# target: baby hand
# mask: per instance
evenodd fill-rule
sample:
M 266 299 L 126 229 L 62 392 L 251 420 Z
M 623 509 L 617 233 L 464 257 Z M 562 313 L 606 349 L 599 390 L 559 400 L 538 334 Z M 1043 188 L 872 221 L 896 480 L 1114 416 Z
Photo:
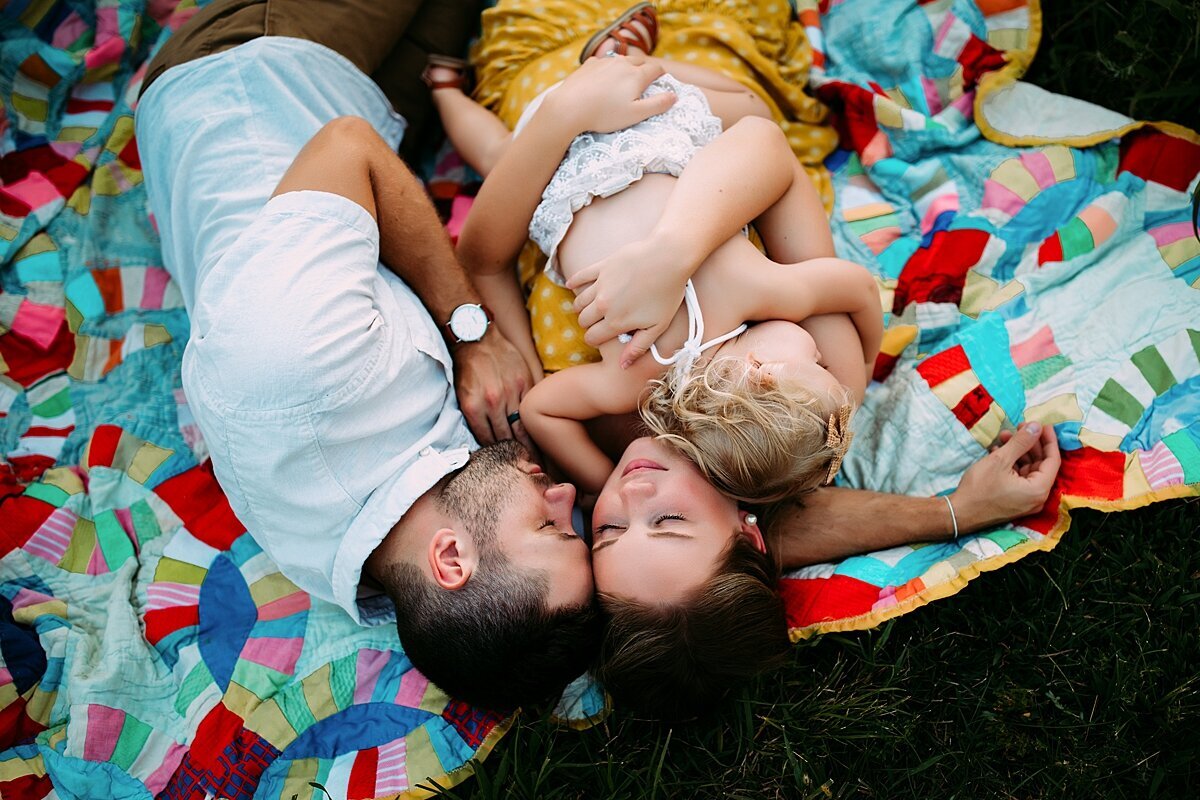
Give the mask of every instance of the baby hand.
M 620 366 L 625 369 L 646 353 L 669 325 L 683 302 L 685 284 L 692 271 L 687 265 L 666 263 L 675 252 L 649 239 L 626 245 L 607 257 L 577 272 L 567 282 L 568 287 L 577 292 L 574 306 L 582 326 L 587 329 L 585 341 L 595 347 L 629 331 L 632 335 L 621 354 Z

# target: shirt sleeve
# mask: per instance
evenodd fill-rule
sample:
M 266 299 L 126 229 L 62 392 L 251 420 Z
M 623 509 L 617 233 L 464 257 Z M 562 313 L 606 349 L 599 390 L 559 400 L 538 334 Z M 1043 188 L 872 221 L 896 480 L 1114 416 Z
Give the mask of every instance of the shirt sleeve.
M 377 223 L 364 208 L 340 195 L 314 191 L 289 192 L 271 199 L 249 227 L 208 272 L 198 290 L 192 342 L 213 396 L 229 406 L 260 410 L 289 408 L 320 400 L 331 406 L 348 397 L 365 381 L 388 347 L 387 323 L 377 300 L 383 287 L 379 267 L 379 236 Z

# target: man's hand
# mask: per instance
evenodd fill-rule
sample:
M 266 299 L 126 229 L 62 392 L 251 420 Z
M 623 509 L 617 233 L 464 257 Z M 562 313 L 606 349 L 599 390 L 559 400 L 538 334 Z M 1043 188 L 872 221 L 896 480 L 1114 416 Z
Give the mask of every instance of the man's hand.
M 1049 495 L 1061 463 L 1057 440 L 1053 429 L 1035 422 L 1021 424 L 1016 433 L 1007 432 L 1001 433 L 1001 443 L 966 471 L 957 489 L 951 496 L 961 532 L 972 532 L 1037 512 L 1043 507 Z
M 528 367 L 518 350 L 493 326 L 481 341 L 458 344 L 452 351 L 457 395 L 460 407 L 476 439 L 483 445 L 506 439 L 517 439 L 534 453 L 533 443 L 518 419 L 514 424 L 508 421 L 509 414 L 518 411 L 522 397 L 534 384 Z
M 577 292 L 574 306 L 581 325 L 587 329 L 585 340 L 590 346 L 597 347 L 625 332 L 631 332 L 634 336 L 621 353 L 620 367 L 626 368 L 643 355 L 668 327 L 683 302 L 685 284 L 695 265 L 666 263 L 681 251 L 653 240 L 643 240 L 624 246 L 611 255 L 579 271 L 567 281 L 567 287 Z
M 676 100 L 674 93 L 661 93 L 643 99 L 641 95 L 652 82 L 666 72 L 661 65 L 649 63 L 641 53 L 631 52 L 628 56 L 589 59 L 569 76 L 559 88 L 547 95 L 544 105 L 559 119 L 567 122 L 575 132 L 612 132 L 626 128 L 669 109 Z

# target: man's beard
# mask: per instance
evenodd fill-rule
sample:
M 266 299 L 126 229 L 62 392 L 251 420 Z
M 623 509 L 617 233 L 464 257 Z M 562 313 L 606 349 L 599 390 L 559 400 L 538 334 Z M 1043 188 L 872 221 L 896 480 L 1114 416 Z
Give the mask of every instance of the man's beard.
M 522 482 L 531 480 L 540 487 L 553 482 L 543 474 L 531 476 L 523 472 L 517 465 L 522 458 L 529 458 L 528 451 L 516 440 L 506 440 L 479 449 L 472 453 L 467 464 L 445 484 L 438 498 L 438 503 L 443 511 L 460 519 L 479 545 L 489 544 L 494 538 L 499 517 L 517 495 Z

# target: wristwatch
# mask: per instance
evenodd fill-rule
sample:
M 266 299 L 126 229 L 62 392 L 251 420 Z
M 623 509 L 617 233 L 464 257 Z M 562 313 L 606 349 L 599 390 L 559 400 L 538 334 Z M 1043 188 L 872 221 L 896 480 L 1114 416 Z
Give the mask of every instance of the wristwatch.
M 492 316 L 489 310 L 481 304 L 467 303 L 455 308 L 446 324 L 452 343 L 476 342 L 483 338 L 492 320 Z

